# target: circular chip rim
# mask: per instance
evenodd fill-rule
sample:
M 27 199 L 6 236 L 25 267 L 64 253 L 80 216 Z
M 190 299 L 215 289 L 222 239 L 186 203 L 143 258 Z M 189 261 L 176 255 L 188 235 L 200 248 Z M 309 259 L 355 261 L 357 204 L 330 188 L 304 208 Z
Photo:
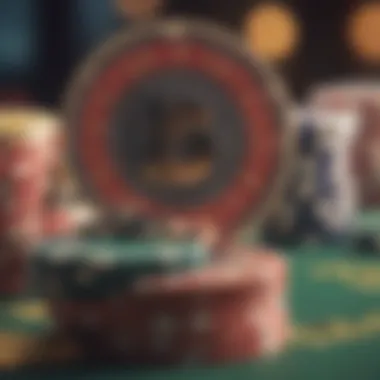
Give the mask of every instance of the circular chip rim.
M 226 230 L 234 229 L 248 219 L 254 227 L 261 225 L 267 217 L 273 213 L 283 201 L 282 190 L 288 180 L 294 158 L 295 135 L 294 120 L 291 115 L 294 105 L 285 89 L 284 83 L 278 78 L 270 68 L 259 61 L 249 50 L 240 39 L 233 35 L 228 29 L 202 21 L 177 18 L 160 20 L 145 25 L 135 25 L 132 30 L 125 30 L 118 33 L 105 42 L 104 46 L 94 52 L 78 68 L 63 98 L 63 106 L 66 123 L 69 131 L 69 144 L 73 166 L 77 167 L 77 154 L 75 137 L 78 110 L 81 110 L 81 100 L 86 90 L 102 72 L 102 66 L 115 52 L 122 51 L 122 46 L 131 43 L 135 43 L 141 40 L 149 41 L 150 37 L 182 38 L 183 34 L 201 38 L 207 35 L 206 42 L 214 40 L 236 53 L 237 58 L 245 61 L 254 69 L 253 73 L 260 78 L 259 85 L 267 97 L 268 106 L 274 111 L 273 120 L 275 128 L 280 126 L 278 144 L 278 166 L 273 175 L 272 182 L 269 186 L 268 194 L 236 216 L 233 222 L 222 226 L 218 225 L 218 219 L 214 219 L 214 224 Z M 100 207 L 118 213 L 131 213 L 130 204 L 126 210 L 116 210 L 107 203 L 101 201 L 96 189 L 88 183 L 79 170 L 79 180 L 88 195 L 98 202 Z M 181 211 L 171 210 L 167 209 L 158 216 L 155 212 L 147 213 L 140 209 L 132 208 L 132 214 L 147 214 L 153 219 L 165 216 L 173 216 L 188 219 L 199 220 L 199 216 L 189 215 Z

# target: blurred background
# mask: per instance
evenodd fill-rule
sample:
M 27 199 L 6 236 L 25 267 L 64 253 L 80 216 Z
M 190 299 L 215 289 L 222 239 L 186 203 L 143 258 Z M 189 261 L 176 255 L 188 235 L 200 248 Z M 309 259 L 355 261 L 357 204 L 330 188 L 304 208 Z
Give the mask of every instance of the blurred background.
M 165 0 L 160 9 L 160 15 L 191 15 L 219 22 L 241 34 L 254 51 L 278 68 L 297 97 L 301 97 L 310 85 L 320 82 L 349 77 L 367 77 L 380 73 L 380 3 L 371 1 L 345 0 L 288 0 L 274 2 L 250 0 Z M 131 24 L 136 13 L 130 0 L 0 0 L 0 101 L 23 98 L 49 105 L 56 105 L 74 68 L 88 52 L 96 46 L 113 31 Z M 140 0 L 137 4 L 152 4 L 158 0 Z

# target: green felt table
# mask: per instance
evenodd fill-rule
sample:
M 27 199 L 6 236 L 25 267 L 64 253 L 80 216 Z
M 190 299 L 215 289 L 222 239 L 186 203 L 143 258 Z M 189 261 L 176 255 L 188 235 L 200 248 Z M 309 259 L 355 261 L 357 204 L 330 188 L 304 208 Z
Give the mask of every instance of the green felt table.
M 0 338 L 6 334 L 7 339 L 0 340 L 0 364 L 4 369 L 0 374 L 0 378 L 24 378 L 37 377 L 41 379 L 116 379 L 120 378 L 143 379 L 210 379 L 215 380 L 232 379 L 265 379 L 321 380 L 350 379 L 380 380 L 380 259 L 359 258 L 348 255 L 341 250 L 311 248 L 307 250 L 288 252 L 291 271 L 290 299 L 295 327 L 292 341 L 285 352 L 277 357 L 256 362 L 209 368 L 202 368 L 159 370 L 116 368 L 93 368 L 82 366 L 63 365 L 56 368 L 12 369 L 7 368 L 5 356 L 9 355 L 7 348 L 10 336 L 24 337 L 25 340 L 42 335 L 51 328 L 52 324 L 43 312 L 43 304 L 40 300 L 26 296 L 20 299 L 0 302 Z

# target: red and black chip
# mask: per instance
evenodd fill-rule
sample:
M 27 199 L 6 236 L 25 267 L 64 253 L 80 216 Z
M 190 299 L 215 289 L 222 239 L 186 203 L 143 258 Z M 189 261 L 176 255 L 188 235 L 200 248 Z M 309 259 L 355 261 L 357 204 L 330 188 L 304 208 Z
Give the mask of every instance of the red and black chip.
M 286 124 L 285 112 L 289 110 L 278 82 L 269 71 L 246 50 L 239 39 L 213 25 L 181 20 L 161 21 L 123 32 L 112 38 L 85 62 L 70 87 L 66 109 L 73 157 L 82 183 L 99 202 L 114 213 L 134 212 L 149 218 L 173 217 L 191 220 L 207 220 L 225 230 L 237 225 L 248 212 L 258 219 L 262 218 L 284 178 L 289 161 L 290 131 Z

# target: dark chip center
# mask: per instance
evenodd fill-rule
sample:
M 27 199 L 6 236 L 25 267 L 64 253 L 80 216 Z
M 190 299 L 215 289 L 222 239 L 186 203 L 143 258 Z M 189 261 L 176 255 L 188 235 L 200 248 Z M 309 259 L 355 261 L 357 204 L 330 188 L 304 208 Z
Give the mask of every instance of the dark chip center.
M 110 153 L 118 165 L 121 174 L 135 190 L 163 203 L 178 206 L 190 206 L 208 201 L 216 196 L 233 181 L 242 162 L 245 150 L 244 131 L 244 120 L 236 106 L 234 99 L 218 84 L 199 72 L 183 69 L 162 71 L 139 82 L 124 95 L 115 109 L 109 136 Z
M 211 135 L 212 113 L 198 104 L 191 102 L 176 102 L 172 104 L 160 104 L 158 100 L 153 106 L 157 111 L 151 113 L 157 115 L 153 121 L 157 125 L 151 131 L 149 147 L 146 153 L 147 158 L 142 173 L 143 180 L 159 185 L 193 185 L 198 184 L 210 176 L 212 168 L 212 139 Z

